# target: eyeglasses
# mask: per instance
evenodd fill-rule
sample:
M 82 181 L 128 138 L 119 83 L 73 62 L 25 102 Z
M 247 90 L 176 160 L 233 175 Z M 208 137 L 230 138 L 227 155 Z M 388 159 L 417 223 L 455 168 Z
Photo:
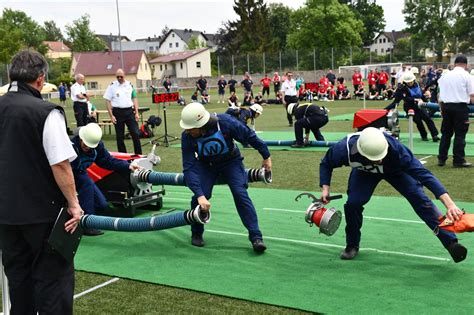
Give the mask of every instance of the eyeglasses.
M 123 79 L 123 76 L 116 76 L 117 79 Z

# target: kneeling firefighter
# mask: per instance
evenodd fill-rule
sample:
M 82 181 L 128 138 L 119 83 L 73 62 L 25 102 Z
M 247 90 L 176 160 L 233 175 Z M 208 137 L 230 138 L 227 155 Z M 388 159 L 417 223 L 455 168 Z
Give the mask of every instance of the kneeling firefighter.
M 297 142 L 290 147 L 296 148 L 300 148 L 304 147 L 304 144 L 309 141 L 309 134 L 310 130 L 311 130 L 316 140 L 320 141 L 324 141 L 324 137 L 320 131 L 320 127 L 321 128 L 328 123 L 328 112 L 326 108 L 318 106 L 314 104 L 309 103 L 301 104 L 295 103 L 289 104 L 287 110 L 289 115 L 295 116 L 296 121 L 294 127 L 296 141 Z M 303 129 L 305 129 L 305 136 L 303 141 Z
M 346 260 L 354 259 L 359 251 L 364 206 L 368 203 L 376 187 L 382 180 L 386 181 L 404 196 L 411 205 L 416 213 L 436 235 L 456 263 L 465 259 L 467 255 L 467 249 L 459 243 L 455 233 L 439 228 L 439 218 L 443 216 L 440 211 L 423 190 L 423 186 L 430 190 L 446 207 L 446 217 L 453 222 L 461 219 L 463 213 L 456 205 L 449 195 L 446 189 L 441 183 L 419 160 L 415 158 L 410 150 L 393 137 L 374 127 L 369 127 L 360 132 L 349 135 L 330 148 L 325 155 L 320 164 L 320 185 L 322 189 L 321 198 L 326 205 L 330 199 L 330 187 L 333 169 L 343 166 L 353 167 L 348 182 L 348 196 L 344 207 L 346 223 L 346 247 L 341 254 L 340 258 Z
M 193 210 L 198 204 L 203 211 L 209 211 L 211 204 L 209 200 L 212 194 L 212 190 L 217 178 L 223 178 L 229 186 L 239 215 L 249 234 L 249 239 L 255 252 L 263 253 L 266 249 L 258 223 L 256 211 L 247 191 L 247 184 L 248 178 L 246 174 L 239 149 L 234 143 L 234 139 L 242 143 L 247 143 L 259 152 L 263 159 L 262 165 L 268 173 L 272 168 L 270 153 L 265 143 L 257 137 L 255 132 L 240 122 L 226 114 L 211 115 L 201 103 L 191 103 L 184 107 L 181 114 L 180 126 L 185 130 L 182 134 L 181 142 L 184 178 L 188 186 L 194 194 L 190 204 Z M 204 246 L 203 233 L 205 227 L 201 224 L 193 224 L 191 228 L 192 234 L 192 245 L 200 247 Z
M 72 145 L 77 154 L 77 158 L 70 164 L 72 168 L 80 205 L 86 214 L 95 214 L 95 209 L 105 209 L 108 205 L 106 198 L 87 173 L 87 169 L 94 163 L 103 169 L 120 172 L 124 172 L 128 173 L 132 170 L 141 168 L 124 160 L 120 160 L 112 157 L 105 147 L 101 140 L 102 136 L 102 131 L 99 125 L 95 123 L 90 123 L 79 129 L 79 134 L 71 139 Z M 85 229 L 84 235 L 94 236 L 103 234 L 102 231 L 95 229 Z

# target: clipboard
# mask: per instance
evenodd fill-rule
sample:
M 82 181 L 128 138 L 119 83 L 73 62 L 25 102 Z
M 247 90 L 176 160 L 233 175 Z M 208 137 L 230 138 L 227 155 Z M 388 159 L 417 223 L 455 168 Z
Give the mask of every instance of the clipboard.
M 70 263 L 72 262 L 75 255 L 81 239 L 82 238 L 83 230 L 82 226 L 79 224 L 76 229 L 72 234 L 65 231 L 64 226 L 66 222 L 73 217 L 67 212 L 67 208 L 63 207 L 60 212 L 57 218 L 50 235 L 48 241 L 50 246 Z

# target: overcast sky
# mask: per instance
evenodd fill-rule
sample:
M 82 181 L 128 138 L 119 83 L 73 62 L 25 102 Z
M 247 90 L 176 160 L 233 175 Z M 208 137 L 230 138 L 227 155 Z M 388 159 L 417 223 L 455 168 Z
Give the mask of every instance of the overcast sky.
M 232 8 L 233 0 L 142 0 L 132 1 L 118 0 L 121 34 L 127 36 L 132 40 L 160 34 L 162 29 L 166 26 L 179 29 L 189 28 L 207 33 L 215 33 L 226 20 L 235 20 L 237 16 Z M 40 24 L 47 20 L 54 20 L 63 31 L 65 26 L 86 13 L 90 15 L 91 29 L 97 34 L 118 34 L 118 30 L 116 0 L 104 0 L 100 1 L 94 0 L 58 0 L 50 1 L 28 0 L 19 1 L 15 0 L 0 0 L 0 7 L 2 11 L 6 8 L 23 11 Z M 377 0 L 376 2 L 384 8 L 387 31 L 400 30 L 405 27 L 402 13 L 403 1 L 399 0 Z M 304 0 L 288 0 L 284 1 L 272 0 L 266 0 L 267 3 L 274 2 L 281 3 L 295 9 L 303 5 Z

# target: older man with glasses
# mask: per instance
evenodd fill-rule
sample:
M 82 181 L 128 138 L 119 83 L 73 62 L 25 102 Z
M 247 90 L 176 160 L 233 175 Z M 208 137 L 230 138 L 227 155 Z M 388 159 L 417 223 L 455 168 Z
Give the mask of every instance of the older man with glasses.
M 125 75 L 123 69 L 118 69 L 116 73 L 117 80 L 113 81 L 108 87 L 103 97 L 106 100 L 107 108 L 110 118 L 115 127 L 116 134 L 117 148 L 119 152 L 127 152 L 124 140 L 125 125 L 127 125 L 131 135 L 134 147 L 135 154 L 141 154 L 142 150 L 139 138 L 139 129 L 138 124 L 139 116 L 137 96 L 136 91 L 131 83 L 125 79 Z

